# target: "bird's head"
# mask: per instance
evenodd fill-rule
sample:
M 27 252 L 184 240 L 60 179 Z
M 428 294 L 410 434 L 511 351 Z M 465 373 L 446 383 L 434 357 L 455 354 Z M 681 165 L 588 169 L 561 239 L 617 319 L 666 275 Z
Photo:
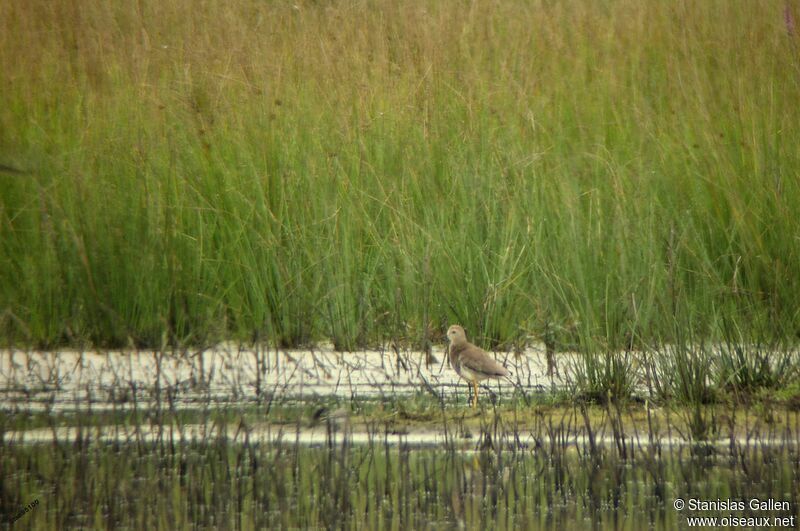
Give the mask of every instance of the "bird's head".
M 467 340 L 464 328 L 459 325 L 453 325 L 448 328 L 447 334 L 447 338 L 451 345 L 456 345 L 468 342 Z

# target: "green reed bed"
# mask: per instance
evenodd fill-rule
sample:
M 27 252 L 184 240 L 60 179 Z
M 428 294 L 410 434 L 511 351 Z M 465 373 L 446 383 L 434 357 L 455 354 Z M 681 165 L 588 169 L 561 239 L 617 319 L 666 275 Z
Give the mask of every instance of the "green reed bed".
M 63 1 L 5 2 L 0 8 L 0 196 L 0 341 L 37 346 L 202 344 L 230 338 L 294 346 L 329 338 L 342 350 L 389 340 L 425 347 L 448 322 L 462 322 L 481 345 L 520 343 L 546 332 L 557 347 L 580 345 L 591 352 L 678 340 L 674 324 L 687 322 L 704 339 L 723 340 L 731 322 L 748 341 L 796 340 L 800 327 L 800 258 L 799 99 L 797 6 L 782 1 L 665 3 L 613 2 L 410 2 L 239 2 L 124 3 L 81 7 Z

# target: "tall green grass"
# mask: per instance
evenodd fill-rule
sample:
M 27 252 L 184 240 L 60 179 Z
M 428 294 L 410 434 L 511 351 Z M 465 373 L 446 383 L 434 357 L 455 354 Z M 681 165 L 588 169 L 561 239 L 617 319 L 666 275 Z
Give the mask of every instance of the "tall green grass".
M 800 40 L 792 23 L 800 14 L 785 2 L 508 2 L 350 1 L 322 2 L 187 2 L 90 5 L 35 0 L 3 2 L 0 16 L 0 164 L 20 171 L 0 170 L 0 331 L 3 343 L 41 346 L 206 344 L 229 338 L 295 346 L 329 338 L 342 350 L 390 340 L 421 346 L 451 322 L 462 322 L 476 342 L 497 347 L 551 329 L 560 345 L 579 345 L 591 352 L 675 340 L 675 315 L 687 316 L 694 334 L 718 341 L 730 322 L 746 341 L 796 341 L 800 330 L 800 150 Z

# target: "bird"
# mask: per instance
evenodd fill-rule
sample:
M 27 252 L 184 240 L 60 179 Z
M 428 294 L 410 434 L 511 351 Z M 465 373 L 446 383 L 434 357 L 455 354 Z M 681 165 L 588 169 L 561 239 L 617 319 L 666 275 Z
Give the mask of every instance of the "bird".
M 447 338 L 450 342 L 449 353 L 450 363 L 458 375 L 467 381 L 474 390 L 472 406 L 476 409 L 478 401 L 478 382 L 490 378 L 506 378 L 510 375 L 509 371 L 481 348 L 467 341 L 466 334 L 464 328 L 458 325 L 451 325 L 447 332 Z

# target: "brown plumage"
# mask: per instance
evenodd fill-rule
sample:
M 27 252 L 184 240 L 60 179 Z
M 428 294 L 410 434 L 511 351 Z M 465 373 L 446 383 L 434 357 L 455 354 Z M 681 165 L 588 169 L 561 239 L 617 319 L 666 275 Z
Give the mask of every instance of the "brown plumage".
M 478 382 L 490 378 L 501 378 L 509 376 L 509 371 L 482 349 L 467 341 L 464 329 L 458 325 L 453 325 L 448 329 L 447 337 L 450 342 L 449 352 L 450 362 L 457 374 L 468 382 L 474 391 L 474 398 L 473 407 L 477 407 L 478 395 Z

